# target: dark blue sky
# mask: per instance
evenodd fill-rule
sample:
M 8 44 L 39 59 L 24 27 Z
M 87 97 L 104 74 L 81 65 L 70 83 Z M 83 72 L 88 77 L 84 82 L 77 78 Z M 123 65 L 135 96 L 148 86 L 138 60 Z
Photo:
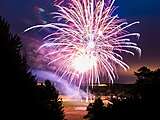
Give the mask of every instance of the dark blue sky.
M 126 73 L 122 72 L 120 76 L 121 81 L 124 83 L 130 83 L 130 79 L 134 79 L 132 74 L 136 69 L 143 65 L 149 66 L 149 67 L 154 69 L 160 67 L 160 0 L 116 0 L 115 6 L 119 6 L 119 7 L 116 12 L 118 13 L 121 18 L 126 18 L 129 22 L 138 21 L 142 22 L 138 25 L 137 25 L 130 29 L 141 33 L 141 37 L 138 43 L 142 50 L 142 54 L 141 58 L 138 58 L 138 56 L 131 57 L 131 56 L 126 55 L 127 59 L 126 58 L 127 63 L 131 66 L 131 70 L 130 71 Z M 12 31 L 16 33 L 23 33 L 24 30 L 28 27 L 38 24 L 38 19 L 37 14 L 35 9 L 36 7 L 40 7 L 46 10 L 46 13 L 55 10 L 50 6 L 52 6 L 52 2 L 50 2 L 55 0 L 0 0 L 0 15 L 6 18 L 9 23 L 11 24 Z
M 20 32 L 24 30 L 23 26 L 27 26 L 26 27 L 28 26 L 23 24 L 25 24 L 24 21 L 31 20 L 32 22 L 32 24 L 36 24 L 35 15 L 36 17 L 34 7 L 37 6 L 38 6 L 45 9 L 47 11 L 52 11 L 52 9 L 51 7 L 54 0 L 18 0 L 20 1 L 12 0 L 0 0 L 0 15 L 1 15 L 7 18 L 7 19 L 11 24 L 13 26 L 13 30 Z M 155 24 L 155 22 L 159 21 L 160 17 L 160 11 L 159 13 L 160 5 L 160 1 L 158 0 L 116 0 L 115 6 L 119 6 L 119 7 L 117 11 L 118 12 L 120 17 L 127 18 L 127 19 L 130 18 L 133 20 L 139 20 L 148 19 L 145 21 L 152 20 Z M 141 22 L 143 22 L 142 20 Z

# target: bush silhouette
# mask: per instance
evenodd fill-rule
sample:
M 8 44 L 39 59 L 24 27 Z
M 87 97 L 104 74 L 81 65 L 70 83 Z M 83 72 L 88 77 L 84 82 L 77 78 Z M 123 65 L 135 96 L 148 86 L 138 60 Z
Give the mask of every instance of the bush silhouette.
M 49 120 L 63 120 L 64 118 L 64 114 L 62 101 L 59 97 L 59 94 L 57 90 L 55 89 L 54 84 L 50 84 L 52 83 L 48 80 L 46 80 L 45 83 L 45 85 L 41 84 L 43 85 L 36 86 L 36 94 L 35 92 L 36 97 L 37 101 L 36 99 L 37 107 L 40 109 L 37 109 L 38 113 L 40 113 L 40 115 L 44 115 L 40 117 Z
M 88 114 L 85 116 L 84 117 L 85 119 L 92 120 L 106 120 L 107 116 L 106 115 L 107 111 L 107 107 L 105 107 L 103 102 L 99 96 L 97 99 L 95 99 L 94 103 L 90 103 L 87 108 Z

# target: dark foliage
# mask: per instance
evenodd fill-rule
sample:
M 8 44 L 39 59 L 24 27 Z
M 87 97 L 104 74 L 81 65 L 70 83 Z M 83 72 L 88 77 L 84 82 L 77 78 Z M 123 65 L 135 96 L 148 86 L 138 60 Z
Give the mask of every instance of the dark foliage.
M 64 118 L 62 102 L 58 97 L 59 94 L 49 81 L 46 81 L 45 86 L 37 86 L 35 78 L 29 71 L 29 68 L 26 63 L 25 59 L 21 53 L 21 49 L 22 45 L 20 39 L 17 35 L 13 35 L 10 33 L 10 29 L 9 25 L 5 20 L 0 17 L 0 41 L 1 39 L 0 51 L 1 59 L 0 57 L 1 79 L 1 87 L 2 91 L 1 98 L 3 106 L 4 107 L 1 106 L 2 111 L 5 112 L 5 117 L 2 119 L 8 119 L 11 117 L 12 119 L 19 120 L 27 119 L 29 120 L 33 119 L 42 120 L 53 120 L 63 120 Z
M 0 36 L 1 44 L 0 51 L 1 57 L 0 61 L 1 73 L 1 77 L 3 84 L 2 83 L 3 91 L 3 96 L 5 104 L 4 109 L 5 109 L 7 113 L 12 114 L 12 117 L 18 119 L 23 119 L 24 115 L 26 117 L 28 117 L 28 114 L 32 115 L 31 114 L 30 110 L 33 110 L 32 103 L 33 105 L 32 99 L 33 101 L 33 90 L 35 83 L 34 78 L 28 71 L 27 66 L 25 62 L 25 59 L 21 57 L 21 53 L 20 50 L 22 46 L 20 39 L 17 35 L 12 35 L 9 30 L 9 25 L 3 20 L 5 19 L 0 18 Z
M 105 106 L 103 102 L 99 97 L 98 100 L 97 98 L 93 104 L 89 104 L 88 109 L 87 107 L 88 114 L 83 118 L 90 120 L 98 120 L 115 119 L 130 119 L 131 114 L 132 116 L 132 118 L 136 118 L 138 119 L 141 115 L 142 117 L 143 112 L 142 101 L 141 101 L 138 99 L 130 98 L 123 100 L 114 99 L 112 100 L 113 104 L 108 104 L 110 105 Z
M 135 71 L 135 75 L 137 76 L 136 88 L 135 93 L 143 98 L 142 99 L 144 105 L 144 109 L 145 113 L 148 113 L 148 115 L 154 115 L 154 116 L 159 114 L 159 111 L 156 110 L 159 109 L 160 105 L 159 103 L 160 99 L 160 93 L 159 95 L 160 87 L 160 69 L 154 70 L 156 71 L 151 71 L 149 68 L 145 67 L 141 67 L 136 73 Z
M 45 80 L 45 85 L 40 85 L 36 86 L 35 95 L 37 107 L 38 109 L 37 108 L 38 115 L 39 115 L 45 120 L 63 120 L 64 118 L 64 113 L 63 108 L 62 101 L 59 97 L 59 93 L 58 92 L 55 88 L 54 85 L 53 86 L 49 80 L 47 80 L 46 82 Z
M 85 119 L 94 120 L 106 120 L 107 116 L 106 115 L 107 111 L 107 107 L 105 107 L 103 102 L 99 96 L 95 101 L 94 103 L 90 103 L 87 108 L 88 114 L 85 116 L 84 117 Z
M 127 97 L 128 98 L 122 99 L 112 98 L 111 101 L 114 104 L 111 104 L 106 107 L 104 107 L 102 100 L 98 99 L 92 104 L 89 105 L 87 110 L 88 112 L 88 114 L 84 117 L 87 118 L 90 120 L 96 120 L 116 119 L 114 118 L 123 119 L 132 119 L 148 118 L 152 117 L 152 119 L 159 118 L 159 110 L 158 110 L 160 106 L 159 105 L 160 97 L 159 93 L 160 89 L 160 69 L 158 69 L 154 71 L 152 71 L 146 67 L 141 67 L 135 74 L 137 77 L 137 81 L 134 88 L 132 88 L 132 95 Z

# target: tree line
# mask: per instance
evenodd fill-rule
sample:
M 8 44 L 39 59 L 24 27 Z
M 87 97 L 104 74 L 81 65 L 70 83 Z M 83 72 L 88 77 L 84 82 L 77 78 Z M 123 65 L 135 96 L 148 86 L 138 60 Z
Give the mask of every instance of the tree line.
M 123 119 L 138 119 L 143 118 L 141 119 L 148 118 L 155 119 L 159 118 L 159 114 L 160 96 L 159 92 L 160 90 L 160 69 L 153 70 L 153 71 L 148 68 L 144 66 L 145 67 L 141 67 L 136 73 L 135 71 L 135 75 L 137 78 L 135 85 L 135 87 L 130 90 L 126 91 L 129 92 L 130 92 L 132 96 L 129 96 L 124 99 L 118 99 L 112 98 L 111 101 L 114 104 L 110 104 L 107 106 L 104 104 L 100 97 L 97 98 L 94 103 L 90 103 L 87 108 L 88 113 L 87 114 L 84 118 L 90 120 L 99 120 L 116 119 L 114 118 Z

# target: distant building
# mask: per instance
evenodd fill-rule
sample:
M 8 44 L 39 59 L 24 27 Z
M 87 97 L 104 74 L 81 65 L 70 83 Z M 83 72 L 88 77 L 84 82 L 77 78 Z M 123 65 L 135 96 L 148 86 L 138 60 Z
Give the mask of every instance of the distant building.
M 45 85 L 44 81 L 42 81 L 38 80 L 37 83 L 38 86 L 43 85 L 44 86 Z
M 116 84 L 94 84 L 90 86 L 89 87 L 89 91 L 93 94 L 97 96 L 106 96 L 110 95 L 115 96 L 113 95 L 120 96 L 127 96 L 133 91 L 131 90 L 135 88 L 135 84 L 118 84 L 114 83 Z M 88 87 L 84 87 L 82 88 L 86 88 Z

